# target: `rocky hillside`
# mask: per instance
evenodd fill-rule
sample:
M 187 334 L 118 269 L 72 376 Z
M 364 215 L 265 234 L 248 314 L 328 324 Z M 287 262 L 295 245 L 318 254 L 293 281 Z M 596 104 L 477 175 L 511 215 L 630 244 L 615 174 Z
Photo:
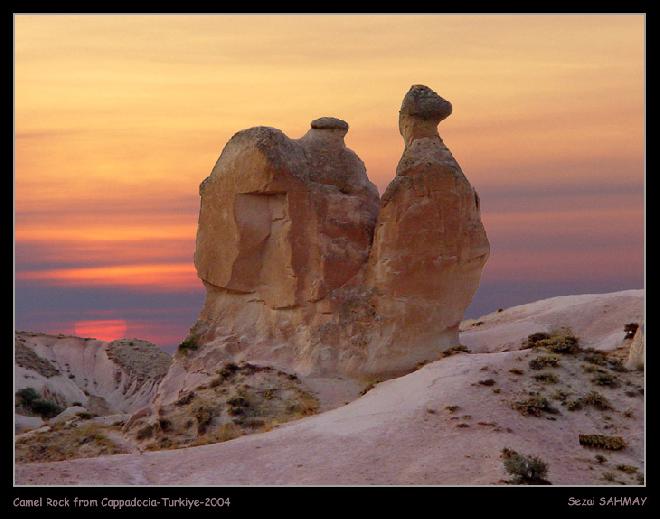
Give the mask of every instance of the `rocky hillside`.
M 203 485 L 249 484 L 514 484 L 637 485 L 644 480 L 644 372 L 623 367 L 630 348 L 630 323 L 643 315 L 643 291 L 627 291 L 610 294 L 556 298 L 504 310 L 473 322 L 463 322 L 463 329 L 479 328 L 479 333 L 463 332 L 464 343 L 481 352 L 458 352 L 421 366 L 409 375 L 365 387 L 363 396 L 337 408 L 282 425 L 264 433 L 245 435 L 220 443 L 177 449 L 99 457 L 51 463 L 19 463 L 16 470 L 18 484 L 180 484 Z M 479 345 L 491 344 L 495 352 Z
M 42 424 L 44 419 L 52 419 L 67 408 L 76 407 L 78 411 L 98 415 L 129 414 L 151 402 L 161 381 L 169 369 L 171 357 L 151 343 L 136 339 L 117 340 L 109 343 L 93 339 L 62 335 L 54 335 L 26 332 L 17 332 L 15 345 L 16 413 L 16 429 L 20 430 L 37 427 Z

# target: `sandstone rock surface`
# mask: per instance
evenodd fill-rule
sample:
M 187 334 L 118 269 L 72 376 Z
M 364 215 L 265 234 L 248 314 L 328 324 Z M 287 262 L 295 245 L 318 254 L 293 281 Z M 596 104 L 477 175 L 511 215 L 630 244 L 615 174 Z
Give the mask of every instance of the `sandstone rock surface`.
M 325 117 L 312 121 L 310 130 L 300 139 L 291 139 L 275 128 L 259 127 L 238 132 L 229 140 L 209 177 L 200 184 L 201 201 L 194 266 L 207 290 L 205 305 L 159 391 L 160 404 L 168 404 L 212 375 L 212 368 L 225 361 L 259 361 L 306 376 L 341 376 L 356 377 L 389 376 L 412 369 L 419 362 L 436 359 L 443 350 L 458 344 L 458 324 L 476 289 L 490 248 L 480 218 L 478 197 L 437 132 L 437 124 L 451 113 L 451 104 L 426 87 L 415 84 L 404 98 L 398 122 L 406 147 L 394 179 L 381 199 L 367 176 L 364 164 L 343 142 L 349 125 L 340 119 Z
M 643 326 L 639 326 L 636 331 L 631 343 L 628 357 L 625 368 L 637 370 L 643 370 L 645 362 L 645 343 L 643 335 Z
M 137 339 L 108 342 L 63 335 L 59 336 L 19 331 L 16 335 L 15 391 L 31 387 L 42 397 L 63 408 L 81 406 L 94 414 L 131 413 L 148 404 L 153 400 L 160 382 L 169 368 L 171 357 L 154 345 Z

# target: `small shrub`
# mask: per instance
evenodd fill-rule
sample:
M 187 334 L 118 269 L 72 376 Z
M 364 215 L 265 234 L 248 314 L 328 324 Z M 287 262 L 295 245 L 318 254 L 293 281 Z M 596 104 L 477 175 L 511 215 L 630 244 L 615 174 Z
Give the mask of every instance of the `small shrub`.
M 27 387 L 16 392 L 16 395 L 20 401 L 19 403 L 24 404 L 29 404 L 36 399 L 40 398 L 40 394 L 33 388 Z
M 551 397 L 552 399 L 562 401 L 560 402 L 565 402 L 570 395 L 570 394 L 562 390 L 558 389 L 553 393 Z
M 613 409 L 608 399 L 597 392 L 592 391 L 583 397 L 582 396 L 582 401 L 584 405 L 590 406 L 603 411 Z
M 243 397 L 238 396 L 227 400 L 228 409 L 227 411 L 229 415 L 235 416 L 242 415 L 249 406 L 249 402 Z
M 609 482 L 613 482 L 616 481 L 616 478 L 614 473 L 610 472 L 606 472 L 602 474 L 602 479 Z
M 87 412 L 78 412 L 80 413 L 76 413 L 76 416 L 82 420 L 88 420 L 94 418 L 95 416 L 94 414 Z
M 559 367 L 559 358 L 555 356 L 546 355 L 535 358 L 529 361 L 529 367 L 534 370 L 539 370 L 543 369 L 547 367 Z
M 64 409 L 58 405 L 54 402 L 46 399 L 39 398 L 31 401 L 29 405 L 29 409 L 36 414 L 37 414 L 44 418 L 51 418 L 56 416 L 61 413 Z
M 231 378 L 234 374 L 240 370 L 240 367 L 236 364 L 232 362 L 226 362 L 222 368 L 216 371 L 221 379 L 224 380 Z
M 153 430 L 154 428 L 152 424 L 150 424 L 143 427 L 137 431 L 136 435 L 136 439 L 139 440 L 143 440 L 147 438 L 149 438 L 153 436 Z
M 538 381 L 543 383 L 552 384 L 556 384 L 559 380 L 559 379 L 555 374 L 547 372 L 543 372 L 545 373 L 540 373 L 534 376 L 533 378 Z
M 604 456 L 600 454 L 596 454 L 594 458 L 597 463 L 602 464 L 606 462 L 607 462 L 607 458 Z
M 484 379 L 486 380 L 481 380 L 478 382 L 480 385 L 487 386 L 492 386 L 497 382 L 493 379 Z
M 189 337 L 179 344 L 178 349 L 180 351 L 193 351 L 198 350 L 199 346 L 194 338 Z
M 531 416 L 540 417 L 543 413 L 556 414 L 560 411 L 550 405 L 549 401 L 546 398 L 539 395 L 534 395 L 525 400 L 514 402 L 512 407 L 524 416 Z
M 620 471 L 629 474 L 633 474 L 638 472 L 638 468 L 634 466 L 623 464 L 618 464 L 615 468 Z
M 453 413 L 460 409 L 460 406 L 454 405 L 447 405 L 449 406 L 445 406 L 445 408 L 448 412 Z
M 538 332 L 530 335 L 529 334 L 526 342 L 528 347 L 534 347 L 539 341 L 549 339 L 550 337 L 551 336 L 547 333 L 543 332 Z
M 579 342 L 578 338 L 572 335 L 555 335 L 546 339 L 542 339 L 535 343 L 535 347 L 542 347 L 554 353 L 569 354 L 573 354 L 580 351 Z
M 523 455 L 505 447 L 501 452 L 501 455 L 506 472 L 513 476 L 513 482 L 517 484 L 550 484 L 546 479 L 548 468 L 547 464 L 538 457 Z
M 608 366 L 612 371 L 619 372 L 627 372 L 628 370 L 623 364 L 621 360 L 620 359 L 610 358 L 612 359 L 608 359 Z
M 197 426 L 198 434 L 205 434 L 208 427 L 211 423 L 215 415 L 214 409 L 205 406 L 201 406 L 195 410 L 194 415 L 197 420 Z
M 175 403 L 176 406 L 183 406 L 188 404 L 193 400 L 196 395 L 193 391 L 190 391 L 177 400 Z
M 587 435 L 579 434 L 579 444 L 585 447 L 597 448 L 609 450 L 622 450 L 626 445 L 622 437 L 618 436 L 601 435 L 599 434 Z
M 465 346 L 460 344 L 455 346 L 451 347 L 443 352 L 442 351 L 441 358 L 443 358 L 448 357 L 458 353 L 464 352 L 465 353 L 469 353 L 469 349 Z
M 208 385 L 208 388 L 215 388 L 219 386 L 224 382 L 224 378 L 220 376 L 218 376 L 211 380 Z
M 624 394 L 630 398 L 634 398 L 642 396 L 644 393 L 644 388 L 640 387 L 636 388 L 638 389 L 632 390 L 626 390 Z
M 510 369 L 509 372 L 516 375 L 523 375 L 524 373 L 524 371 L 520 369 L 514 368 L 512 369 Z
M 159 421 L 159 425 L 160 429 L 164 432 L 166 432 L 170 431 L 172 427 L 172 423 L 171 421 L 167 419 L 161 418 Z
M 591 379 L 593 383 L 600 386 L 605 386 L 613 388 L 616 388 L 620 386 L 619 379 L 616 377 L 607 373 L 597 373 L 595 377 Z

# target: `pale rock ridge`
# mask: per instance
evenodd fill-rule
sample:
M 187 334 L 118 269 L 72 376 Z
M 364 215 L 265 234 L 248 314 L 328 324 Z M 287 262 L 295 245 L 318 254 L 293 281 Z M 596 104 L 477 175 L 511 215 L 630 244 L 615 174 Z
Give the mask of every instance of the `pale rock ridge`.
M 108 342 L 63 335 L 59 336 L 19 331 L 16 335 L 15 390 L 32 388 L 45 398 L 63 407 L 82 406 L 98 414 L 131 413 L 151 403 L 156 394 L 159 384 L 171 364 L 171 357 L 154 345 L 137 339 L 126 339 Z
M 413 368 L 418 362 L 436 359 L 443 350 L 458 343 L 457 326 L 478 285 L 490 248 L 479 215 L 478 197 L 437 133 L 437 124 L 451 113 L 451 104 L 426 87 L 414 85 L 404 99 L 398 122 L 406 147 L 395 177 L 381 200 L 360 158 L 343 143 L 349 125 L 340 119 L 325 117 L 312 121 L 310 130 L 300 139 L 291 139 L 277 129 L 261 127 L 240 131 L 229 140 L 210 175 L 200 186 L 201 203 L 195 257 L 197 271 L 207 290 L 206 301 L 187 341 L 195 346 L 178 355 L 160 390 L 161 403 L 170 402 L 185 390 L 202 383 L 225 360 L 261 361 L 308 376 L 355 376 L 395 374 Z

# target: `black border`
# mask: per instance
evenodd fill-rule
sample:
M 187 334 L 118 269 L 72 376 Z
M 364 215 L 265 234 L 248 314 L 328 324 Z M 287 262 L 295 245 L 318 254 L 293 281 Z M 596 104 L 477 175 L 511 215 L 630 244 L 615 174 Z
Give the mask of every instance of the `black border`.
M 228 497 L 230 505 L 221 507 L 198 507 L 190 509 L 192 513 L 280 513 L 292 516 L 335 513 L 421 513 L 431 515 L 506 512 L 514 516 L 553 513 L 647 513 L 657 506 L 657 470 L 653 462 L 657 449 L 654 443 L 657 431 L 654 421 L 653 407 L 647 404 L 647 454 L 645 487 L 421 487 L 71 487 L 13 487 L 13 435 L 9 433 L 9 424 L 3 420 L 1 459 L 3 496 L 9 513 L 53 512 L 114 513 L 110 508 L 89 508 L 81 509 L 48 507 L 24 508 L 13 506 L 14 498 L 74 498 L 106 497 L 114 499 L 177 497 L 202 500 L 208 497 Z M 14 13 L 240 13 L 248 12 L 273 13 L 274 4 L 225 4 L 192 0 L 180 3 L 119 0 L 111 3 L 68 1 L 55 3 L 42 1 L 12 1 L 4 8 L 1 30 L 3 57 L 2 61 L 4 152 L 3 227 L 5 280 L 9 279 L 8 270 L 12 272 L 11 284 L 4 283 L 5 296 L 11 291 L 13 308 L 13 230 L 11 240 L 6 230 L 13 225 L 13 138 L 13 20 Z M 592 3 L 565 0 L 539 1 L 533 3 L 474 0 L 461 2 L 405 5 L 421 13 L 646 13 L 647 92 L 653 92 L 651 72 L 653 68 L 648 59 L 653 33 L 651 24 L 654 19 L 651 1 L 632 0 L 625 2 L 606 0 Z M 391 7 L 403 8 L 404 4 L 390 5 L 383 4 L 361 5 L 340 1 L 327 4 L 296 6 L 276 4 L 285 13 L 404 13 Z M 7 339 L 3 344 L 3 407 L 13 405 L 13 333 L 13 318 L 9 319 L 9 310 L 5 308 L 3 330 Z M 597 506 L 601 497 L 648 497 L 644 506 Z M 646 394 L 647 402 L 656 402 L 655 380 L 649 377 Z M 570 497 L 581 499 L 594 499 L 596 506 L 570 506 Z M 186 509 L 161 507 L 138 508 L 131 511 L 151 511 L 170 510 L 179 513 Z M 652 346 L 647 353 L 647 366 L 655 366 L 657 356 Z M 653 321 L 647 317 L 646 335 L 653 337 Z M 647 95 L 647 113 L 654 103 L 652 96 Z M 647 194 L 653 192 L 647 175 Z M 649 283 L 655 277 L 647 276 L 646 291 Z M 647 153 L 647 170 L 651 171 L 649 158 Z

